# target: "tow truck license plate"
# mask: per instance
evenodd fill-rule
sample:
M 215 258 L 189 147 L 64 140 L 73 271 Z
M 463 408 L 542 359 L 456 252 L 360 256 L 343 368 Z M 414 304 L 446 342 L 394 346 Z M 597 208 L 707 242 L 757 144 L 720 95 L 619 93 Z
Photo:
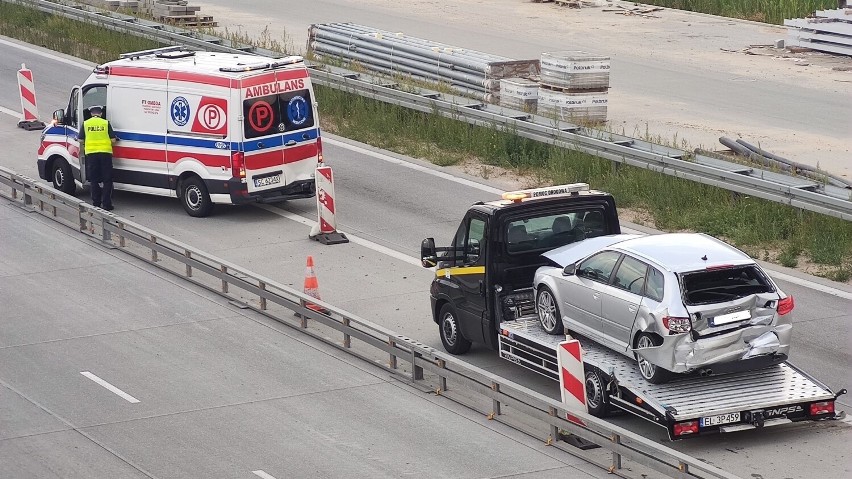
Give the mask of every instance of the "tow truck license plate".
M 700 421 L 701 423 L 701 427 L 706 427 L 719 425 L 738 422 L 740 421 L 740 415 L 739 411 L 734 413 L 722 414 L 714 416 L 702 417 Z
M 254 179 L 254 183 L 255 187 L 262 187 L 274 184 L 280 183 L 281 179 L 281 175 L 268 176 Z

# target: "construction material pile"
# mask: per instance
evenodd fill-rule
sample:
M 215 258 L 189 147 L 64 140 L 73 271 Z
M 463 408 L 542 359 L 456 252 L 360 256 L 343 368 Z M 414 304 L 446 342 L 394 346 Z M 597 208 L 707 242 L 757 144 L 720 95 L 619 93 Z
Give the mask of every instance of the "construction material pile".
M 121 11 L 133 13 L 141 13 L 149 15 L 156 21 L 168 24 L 184 27 L 213 27 L 217 26 L 212 16 L 202 15 L 200 12 L 201 6 L 189 6 L 187 0 L 84 0 L 84 3 L 100 8 L 113 11 Z
M 538 97 L 538 113 L 547 116 L 551 116 L 560 120 L 590 123 L 606 122 L 610 69 L 610 57 L 579 51 L 561 51 L 541 54 L 541 84 Z
M 356 65 L 368 70 L 391 75 L 401 75 L 426 82 L 447 84 L 460 93 L 480 98 L 486 101 L 495 100 L 500 90 L 500 80 L 506 78 L 526 78 L 539 73 L 539 60 L 519 60 L 456 47 L 399 33 L 380 30 L 370 27 L 349 23 L 312 24 L 309 30 L 307 50 L 318 58 L 333 58 L 342 60 L 351 66 Z
M 803 47 L 825 52 L 852 56 L 852 8 L 842 8 L 844 9 L 816 11 L 814 17 L 799 19 L 785 19 L 784 24 L 787 28 L 786 47 Z

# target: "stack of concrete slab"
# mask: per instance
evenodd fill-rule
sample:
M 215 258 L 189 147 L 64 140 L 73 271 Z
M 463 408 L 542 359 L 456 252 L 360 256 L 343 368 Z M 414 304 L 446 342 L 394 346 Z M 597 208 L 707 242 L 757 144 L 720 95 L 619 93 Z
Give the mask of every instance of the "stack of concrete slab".
M 537 109 L 538 94 L 539 84 L 531 79 L 523 78 L 506 78 L 500 80 L 499 97 L 499 105 L 505 107 L 531 113 L 535 113 Z
M 816 11 L 814 17 L 799 19 L 785 19 L 783 24 L 787 27 L 787 47 L 803 47 L 829 53 L 852 56 L 852 7 L 833 10 Z
M 188 0 L 143 0 L 143 8 L 145 12 L 151 15 L 154 20 L 165 23 L 188 27 L 214 27 L 218 24 L 213 21 L 213 17 L 200 14 L 201 6 L 194 6 L 188 5 Z
M 560 120 L 588 123 L 600 123 L 606 121 L 610 70 L 610 57 L 582 51 L 561 51 L 555 52 L 543 53 L 541 57 L 541 83 L 538 95 L 538 113 L 547 116 L 552 116 Z
M 87 3 L 93 6 L 113 11 L 124 11 L 134 13 L 138 12 L 140 2 L 137 0 L 91 0 L 85 3 Z

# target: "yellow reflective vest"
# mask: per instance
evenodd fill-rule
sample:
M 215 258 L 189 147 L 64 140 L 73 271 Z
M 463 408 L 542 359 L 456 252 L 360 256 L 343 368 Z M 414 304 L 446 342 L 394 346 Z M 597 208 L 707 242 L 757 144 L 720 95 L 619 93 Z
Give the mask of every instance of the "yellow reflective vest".
M 84 154 L 99 153 L 113 153 L 112 142 L 108 134 L 109 126 L 108 121 L 99 117 L 93 116 L 84 122 Z

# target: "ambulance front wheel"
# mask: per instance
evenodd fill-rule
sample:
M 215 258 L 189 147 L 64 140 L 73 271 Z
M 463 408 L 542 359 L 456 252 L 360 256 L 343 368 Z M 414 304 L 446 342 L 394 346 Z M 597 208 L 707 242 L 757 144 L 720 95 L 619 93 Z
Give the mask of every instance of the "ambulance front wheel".
M 197 217 L 204 217 L 209 215 L 212 209 L 213 205 L 206 187 L 201 179 L 193 176 L 183 180 L 180 185 L 179 192 L 183 207 L 190 216 Z
M 53 162 L 51 174 L 52 178 L 52 183 L 55 189 L 59 190 L 66 194 L 73 195 L 76 193 L 76 185 L 69 165 L 63 158 L 58 158 Z

